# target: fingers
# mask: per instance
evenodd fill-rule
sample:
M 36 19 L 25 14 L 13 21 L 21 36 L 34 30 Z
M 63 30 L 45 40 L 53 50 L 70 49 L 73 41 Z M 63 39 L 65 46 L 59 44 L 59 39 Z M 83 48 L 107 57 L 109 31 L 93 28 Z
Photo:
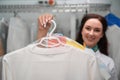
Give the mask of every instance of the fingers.
M 53 15 L 51 14 L 44 14 L 40 16 L 39 15 L 38 22 L 40 27 L 44 28 L 48 26 L 49 28 L 50 26 L 52 18 L 53 20 Z

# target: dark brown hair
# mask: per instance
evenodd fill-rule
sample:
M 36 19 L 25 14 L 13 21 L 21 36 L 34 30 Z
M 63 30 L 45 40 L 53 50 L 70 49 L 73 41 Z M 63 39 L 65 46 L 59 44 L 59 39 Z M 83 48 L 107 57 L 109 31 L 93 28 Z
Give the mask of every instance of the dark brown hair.
M 83 45 L 83 42 L 85 41 L 83 41 L 81 32 L 83 28 L 84 25 L 88 19 L 94 18 L 98 19 L 101 23 L 103 28 L 103 36 L 98 43 L 98 47 L 101 53 L 106 54 L 104 55 L 108 55 L 108 43 L 105 32 L 106 32 L 107 28 L 107 23 L 106 19 L 102 16 L 97 14 L 87 14 L 83 16 L 81 23 L 79 27 L 79 31 L 77 35 L 76 40 L 77 42 Z

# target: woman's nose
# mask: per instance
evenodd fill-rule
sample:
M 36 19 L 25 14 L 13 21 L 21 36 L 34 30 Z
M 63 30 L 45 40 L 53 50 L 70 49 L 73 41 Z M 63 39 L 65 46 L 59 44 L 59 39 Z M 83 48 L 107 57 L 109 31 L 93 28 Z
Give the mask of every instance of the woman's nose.
M 94 31 L 92 30 L 88 33 L 91 35 L 95 34 L 94 33 Z

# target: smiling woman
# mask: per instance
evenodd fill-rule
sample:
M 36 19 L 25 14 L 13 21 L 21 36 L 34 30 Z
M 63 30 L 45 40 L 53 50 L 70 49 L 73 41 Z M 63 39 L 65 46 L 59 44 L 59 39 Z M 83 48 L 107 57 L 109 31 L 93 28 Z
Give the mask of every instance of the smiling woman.
M 86 45 L 87 46 L 91 48 L 95 46 L 99 40 L 103 37 L 102 26 L 102 25 L 98 19 L 90 19 L 88 20 L 87 20 L 82 30 L 81 35 L 82 33 L 82 37 L 84 41 L 84 42 Z M 96 27 L 96 25 L 97 25 L 97 26 Z
M 76 41 L 81 44 L 85 47 L 84 50 L 84 51 L 95 55 L 98 59 L 100 61 L 99 66 L 103 65 L 101 64 L 102 62 L 104 64 L 104 68 L 106 68 L 108 72 L 111 76 L 110 80 L 118 80 L 115 66 L 114 61 L 113 62 L 112 58 L 108 57 L 109 53 L 108 55 L 108 42 L 106 36 L 107 24 L 106 20 L 103 16 L 96 14 L 87 14 L 82 18 L 81 25 L 78 27 L 80 28 L 77 36 Z
M 108 51 L 107 53 L 108 48 L 108 44 L 107 39 L 105 33 L 107 29 L 107 23 L 105 19 L 105 18 L 100 15 L 94 14 L 88 14 L 84 16 L 81 22 L 81 24 L 79 28 L 80 28 L 77 36 L 76 41 L 80 43 L 81 44 L 85 44 L 86 46 L 91 48 L 97 45 L 101 53 L 106 54 L 104 55 L 108 55 Z M 89 43 L 89 44 L 86 43 L 90 42 Z

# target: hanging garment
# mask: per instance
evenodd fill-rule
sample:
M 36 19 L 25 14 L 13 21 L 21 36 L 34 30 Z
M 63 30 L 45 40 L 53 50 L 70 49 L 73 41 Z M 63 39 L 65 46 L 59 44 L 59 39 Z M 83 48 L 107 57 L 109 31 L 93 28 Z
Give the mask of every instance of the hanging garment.
M 114 13 L 110 13 L 106 15 L 105 18 L 107 20 L 108 26 L 111 26 L 115 24 L 120 27 L 120 18 L 113 14 Z
M 4 55 L 6 52 L 7 39 L 8 31 L 8 23 L 4 20 L 0 20 L 0 56 Z
M 26 22 L 19 17 L 13 17 L 10 19 L 9 28 L 8 34 L 7 45 L 7 53 L 8 53 L 15 50 L 19 49 L 26 46 L 26 45 L 30 44 L 30 31 L 29 26 L 27 26 Z
M 108 40 L 109 46 L 108 47 L 109 55 L 115 62 L 117 73 L 117 74 L 119 78 L 118 80 L 120 80 L 120 61 L 119 63 L 120 59 L 119 57 L 120 55 L 120 43 L 119 45 L 120 37 L 120 29 L 117 25 L 113 25 L 109 27 L 108 28 L 108 29 L 106 33 L 107 38 Z
M 33 12 L 18 12 L 16 16 L 21 18 L 20 19 L 22 22 L 23 20 L 22 24 L 25 23 L 24 27 L 25 26 L 27 25 L 27 28 L 29 28 L 29 41 L 30 43 L 29 44 L 37 40 L 38 24 L 38 17 L 43 13 Z M 19 22 L 18 26 L 20 24 Z M 33 15 L 34 15 L 34 16 L 33 17 Z
M 65 45 L 67 46 L 61 46 L 50 48 L 44 48 L 36 46 L 34 45 L 36 44 L 30 44 L 24 48 L 17 50 L 5 55 L 3 58 L 3 80 L 104 80 L 101 76 L 101 74 L 100 74 L 97 62 L 96 57 L 90 54 L 88 54 L 77 48 L 71 46 Z

